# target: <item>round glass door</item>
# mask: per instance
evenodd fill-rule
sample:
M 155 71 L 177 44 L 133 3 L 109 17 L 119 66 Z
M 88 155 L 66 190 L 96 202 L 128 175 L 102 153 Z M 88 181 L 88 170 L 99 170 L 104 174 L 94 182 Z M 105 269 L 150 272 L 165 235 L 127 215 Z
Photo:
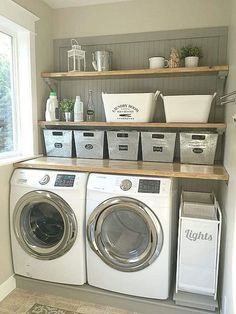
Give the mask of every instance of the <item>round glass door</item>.
M 39 259 L 54 259 L 66 253 L 72 246 L 75 241 L 77 234 L 77 223 L 75 215 L 69 205 L 59 196 L 53 193 L 45 191 L 34 191 L 24 195 L 17 203 L 14 212 L 13 221 L 15 233 L 18 241 L 24 250 L 29 254 Z
M 157 257 L 160 253 L 163 242 L 163 233 L 159 221 L 150 208 L 141 202 L 131 198 L 121 197 L 117 198 L 112 198 L 104 202 L 97 207 L 91 215 L 88 222 L 87 233 L 89 242 L 92 249 L 99 255 L 102 260 L 110 266 L 116 269 L 127 272 L 140 270 L 151 264 Z

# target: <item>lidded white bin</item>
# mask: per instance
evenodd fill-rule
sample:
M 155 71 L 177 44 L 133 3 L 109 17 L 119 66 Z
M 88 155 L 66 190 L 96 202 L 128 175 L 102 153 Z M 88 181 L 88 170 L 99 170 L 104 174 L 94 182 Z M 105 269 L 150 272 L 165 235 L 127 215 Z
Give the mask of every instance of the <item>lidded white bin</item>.
M 104 106 L 105 114 L 107 122 L 152 122 L 155 110 L 156 100 L 160 92 L 156 90 L 156 93 L 138 93 L 116 94 L 112 94 L 102 93 L 102 98 Z
M 161 95 L 164 103 L 164 107 L 166 120 L 167 123 L 172 122 L 200 123 L 207 123 L 209 116 L 212 102 L 216 95 L 216 92 L 212 95 L 187 95 L 165 96 Z
M 178 244 L 176 283 L 176 292 L 181 291 L 205 295 L 214 297 L 216 300 L 217 292 L 217 287 L 219 260 L 221 225 L 222 220 L 220 208 L 213 193 L 189 192 L 183 191 L 181 197 L 181 201 L 179 219 Z

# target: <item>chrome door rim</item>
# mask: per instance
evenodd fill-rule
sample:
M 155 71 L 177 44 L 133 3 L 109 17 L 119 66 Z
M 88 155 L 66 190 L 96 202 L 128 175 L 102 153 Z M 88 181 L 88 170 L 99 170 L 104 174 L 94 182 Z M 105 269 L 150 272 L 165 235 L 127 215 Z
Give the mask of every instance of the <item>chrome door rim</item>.
M 103 202 L 97 206 L 88 219 L 87 228 L 87 235 L 89 244 L 93 251 L 107 264 L 113 268 L 125 272 L 134 272 L 145 268 L 151 264 L 160 254 L 163 244 L 163 232 L 159 220 L 150 208 L 142 202 L 132 198 L 126 197 L 113 197 Z M 143 218 L 148 226 L 151 240 L 149 245 L 137 260 L 133 259 L 119 259 L 111 254 L 103 245 L 101 239 L 101 234 L 102 224 L 105 218 L 119 207 L 123 205 Z
M 76 239 L 78 230 L 77 221 L 75 215 L 73 211 L 66 201 L 56 194 L 48 191 L 37 190 L 27 193 L 17 201 L 13 215 L 13 226 L 15 235 L 19 243 L 26 253 L 38 259 L 43 260 L 51 260 L 59 257 L 63 255 L 70 250 L 74 243 Z M 23 212 L 24 208 L 30 204 L 36 204 L 42 202 L 47 203 L 53 206 L 60 214 L 63 220 L 64 224 L 64 230 L 63 235 L 61 239 L 57 244 L 46 247 L 45 248 L 34 245 L 30 242 L 27 233 L 24 229 L 21 224 L 21 216 Z

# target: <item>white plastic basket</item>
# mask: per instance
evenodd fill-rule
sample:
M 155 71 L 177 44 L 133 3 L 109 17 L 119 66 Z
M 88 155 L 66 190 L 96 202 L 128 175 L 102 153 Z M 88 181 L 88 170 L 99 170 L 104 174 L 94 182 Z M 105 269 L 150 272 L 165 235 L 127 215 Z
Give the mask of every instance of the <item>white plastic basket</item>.
M 214 95 L 187 95 L 167 96 L 163 96 L 161 93 L 161 96 L 164 102 L 164 107 L 166 119 L 166 123 L 170 122 L 203 123 L 207 123 L 208 121 L 210 111 L 212 102 L 217 93 L 212 94 Z
M 155 109 L 155 102 L 160 92 L 156 90 L 156 93 L 138 93 L 116 94 L 110 94 L 102 93 L 102 96 L 104 107 L 106 119 L 107 122 L 152 122 Z

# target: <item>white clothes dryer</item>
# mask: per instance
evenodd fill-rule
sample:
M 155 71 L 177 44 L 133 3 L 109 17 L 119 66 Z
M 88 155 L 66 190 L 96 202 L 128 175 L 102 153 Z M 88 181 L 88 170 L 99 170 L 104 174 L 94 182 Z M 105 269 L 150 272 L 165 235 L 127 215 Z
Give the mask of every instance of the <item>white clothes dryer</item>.
M 88 283 L 93 286 L 126 294 L 157 299 L 168 299 L 173 268 L 172 266 L 175 256 L 177 220 L 177 180 L 167 178 L 132 176 L 101 174 L 90 174 L 87 187 L 86 219 L 87 225 L 87 239 L 86 246 Z
M 86 187 L 88 174 L 84 173 L 29 169 L 18 169 L 14 171 L 11 181 L 10 206 L 11 239 L 14 270 L 16 274 L 37 279 L 54 282 L 78 285 L 83 285 L 86 281 L 85 240 L 85 207 Z

